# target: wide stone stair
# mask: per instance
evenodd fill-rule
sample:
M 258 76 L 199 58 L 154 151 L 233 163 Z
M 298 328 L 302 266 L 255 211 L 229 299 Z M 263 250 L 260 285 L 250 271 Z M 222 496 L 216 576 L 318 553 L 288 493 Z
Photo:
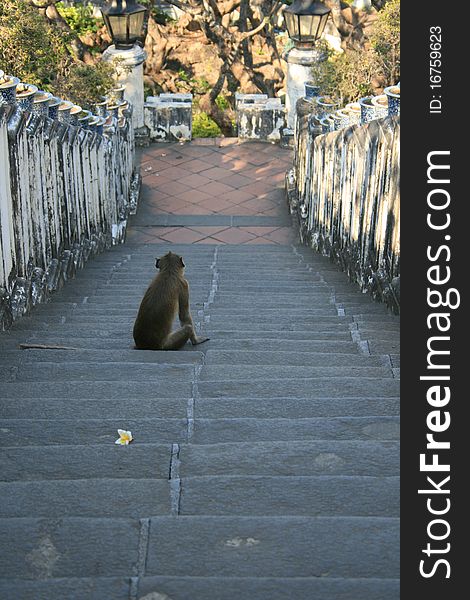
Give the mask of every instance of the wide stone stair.
M 199 330 L 210 335 L 210 342 L 176 352 L 134 351 L 131 330 L 141 297 L 155 272 L 154 259 L 163 249 L 150 245 L 125 245 L 96 258 L 48 304 L 42 305 L 0 337 L 0 444 L 0 596 L 9 600 L 352 600 L 397 600 L 399 596 L 399 484 L 399 394 L 398 319 L 363 295 L 328 260 L 303 247 L 196 244 L 164 248 L 183 254 L 191 290 L 192 314 Z M 132 431 L 135 440 L 127 447 L 115 446 L 118 428 Z M 65 346 L 70 349 L 19 349 L 19 343 Z

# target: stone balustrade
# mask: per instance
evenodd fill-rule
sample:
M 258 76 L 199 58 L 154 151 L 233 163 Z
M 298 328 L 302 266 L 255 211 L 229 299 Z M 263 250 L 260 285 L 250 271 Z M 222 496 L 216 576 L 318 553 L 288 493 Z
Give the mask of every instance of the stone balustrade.
M 394 312 L 399 312 L 400 239 L 399 230 L 399 146 L 400 116 L 391 116 L 372 120 L 365 125 L 351 125 L 323 135 L 316 116 L 300 109 L 296 120 L 294 166 L 286 175 L 286 184 L 291 212 L 298 215 L 301 237 L 304 242 L 341 265 L 353 281 L 357 282 L 362 290 L 387 303 Z
M 282 104 L 280 98 L 269 98 L 264 94 L 246 94 L 236 93 L 236 112 L 237 134 L 240 140 L 251 140 L 273 142 L 279 142 L 281 138 L 281 132 L 285 126 L 286 122 L 286 108 Z
M 144 105 L 144 122 L 149 140 L 155 142 L 190 141 L 192 136 L 192 94 L 188 93 L 163 93 L 157 96 L 148 96 Z
M 59 288 L 93 255 L 123 241 L 125 237 L 127 218 L 136 208 L 140 185 L 140 176 L 134 168 L 134 133 L 130 117 L 131 106 L 118 115 L 100 118 L 82 112 L 82 123 L 62 117 L 49 118 L 53 108 L 21 105 L 13 95 L 0 98 L 0 329 L 7 329 L 12 321 L 29 312 L 34 305 L 45 300 L 51 292 Z

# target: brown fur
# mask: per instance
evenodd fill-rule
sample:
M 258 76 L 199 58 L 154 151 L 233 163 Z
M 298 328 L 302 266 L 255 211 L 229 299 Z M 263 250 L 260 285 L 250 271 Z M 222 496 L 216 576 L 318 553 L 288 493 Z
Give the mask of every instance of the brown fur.
M 149 286 L 142 300 L 134 326 L 133 333 L 136 348 L 154 350 L 176 350 L 180 348 L 190 339 L 193 345 L 202 343 L 208 339 L 196 336 L 189 308 L 189 285 L 184 276 L 184 263 L 182 257 L 169 251 L 165 256 L 156 260 L 156 266 L 160 271 Z M 172 325 L 177 312 L 182 328 L 171 334 Z

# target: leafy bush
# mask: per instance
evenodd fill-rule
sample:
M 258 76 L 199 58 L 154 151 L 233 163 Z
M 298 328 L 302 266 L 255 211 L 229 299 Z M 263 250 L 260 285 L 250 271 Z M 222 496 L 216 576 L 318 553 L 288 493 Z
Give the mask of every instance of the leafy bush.
M 400 0 L 389 0 L 382 10 L 380 11 L 371 36 L 371 43 L 377 60 L 385 77 L 387 78 L 387 83 L 391 85 L 397 82 L 400 76 Z
M 207 113 L 203 112 L 197 112 L 193 114 L 192 134 L 194 138 L 202 138 L 217 137 L 221 135 L 222 133 L 220 128 L 217 124 Z
M 39 13 L 37 9 L 22 0 L 3 0 L 0 4 L 0 64 L 5 72 L 12 74 L 47 91 L 51 91 L 57 79 L 57 75 L 63 67 L 68 55 L 67 44 L 69 40 L 68 36 L 54 29 Z
M 70 49 L 73 34 L 62 31 L 42 15 L 34 5 L 30 5 L 24 0 L 2 0 L 0 4 L 0 66 L 5 72 L 19 77 L 22 81 L 36 85 L 43 90 L 48 91 L 86 107 L 114 85 L 114 68 L 108 64 L 100 61 L 96 64 L 90 65 L 79 61 L 72 53 Z
M 88 32 L 96 32 L 99 28 L 99 23 L 93 16 L 93 7 L 90 5 L 85 5 L 81 3 L 75 3 L 71 6 L 65 6 L 63 2 L 58 2 L 56 6 L 59 13 L 64 19 L 72 30 L 78 35 L 81 35 Z
M 115 81 L 113 77 L 114 69 L 109 63 L 101 61 L 93 65 L 81 63 L 71 65 L 71 67 L 63 73 L 59 74 L 56 85 L 54 89 L 55 94 L 70 100 L 84 108 L 90 108 L 92 104 L 99 100 L 101 96 L 106 95 L 111 88 L 115 86 Z
M 223 110 L 227 110 L 230 109 L 230 104 L 228 100 L 225 95 L 220 94 L 216 99 L 215 102 L 219 109 Z
M 317 63 L 312 69 L 312 79 L 317 82 L 321 89 L 321 94 L 338 96 L 343 103 L 355 100 L 373 93 L 377 86 L 383 87 L 397 83 L 400 77 L 400 0 L 390 0 L 379 13 L 373 26 L 368 45 L 360 50 L 348 49 L 343 53 L 337 53 L 329 48 L 326 43 L 320 43 L 320 48 L 327 54 L 327 60 Z

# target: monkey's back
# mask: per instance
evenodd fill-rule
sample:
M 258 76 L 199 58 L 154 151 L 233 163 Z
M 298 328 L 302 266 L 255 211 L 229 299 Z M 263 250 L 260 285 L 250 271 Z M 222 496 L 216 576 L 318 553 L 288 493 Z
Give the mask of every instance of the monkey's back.
M 162 273 L 158 274 L 149 286 L 141 302 L 133 330 L 133 336 L 137 349 L 157 349 L 162 348 L 163 343 L 170 333 L 174 319 L 178 310 L 178 299 L 182 283 L 180 277 L 170 273 Z

